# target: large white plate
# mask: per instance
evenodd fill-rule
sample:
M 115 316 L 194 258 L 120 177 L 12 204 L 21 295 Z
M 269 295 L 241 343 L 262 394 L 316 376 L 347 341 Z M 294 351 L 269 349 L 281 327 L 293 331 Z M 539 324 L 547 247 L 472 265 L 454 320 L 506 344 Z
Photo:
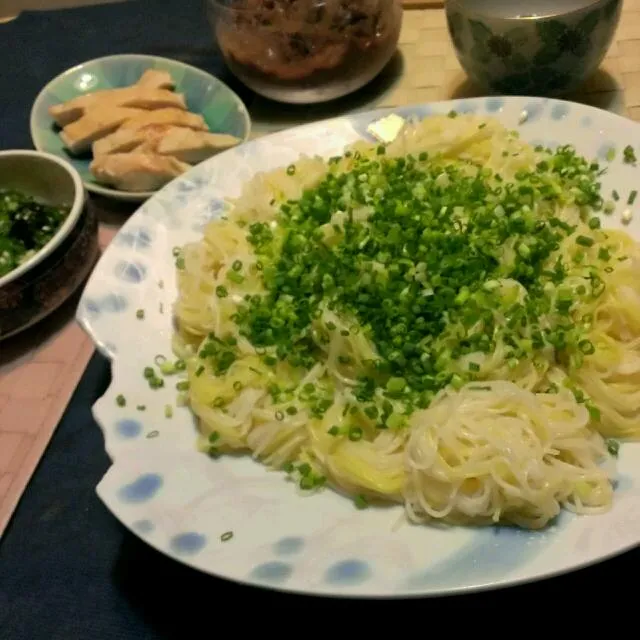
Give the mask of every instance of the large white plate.
M 515 584 L 571 570 L 627 550 L 640 542 L 640 443 L 622 446 L 619 464 L 620 476 L 613 509 L 607 515 L 575 517 L 565 513 L 550 530 L 536 533 L 499 528 L 479 529 L 399 525 L 402 508 L 356 510 L 351 502 L 328 490 L 311 497 L 301 497 L 280 472 L 271 472 L 248 458 L 223 458 L 215 461 L 195 450 L 195 428 L 188 409 L 178 409 L 170 420 L 164 416 L 164 405 L 175 401 L 173 384 L 152 392 L 143 380 L 142 369 L 158 354 L 169 354 L 172 325 L 170 309 L 176 294 L 172 247 L 196 238 L 205 223 L 221 212 L 223 196 L 238 196 L 240 185 L 258 171 L 289 164 L 303 152 L 332 156 L 365 133 L 368 124 L 390 111 L 386 110 L 349 116 L 300 127 L 244 144 L 197 167 L 162 190 L 130 218 L 108 248 L 87 285 L 78 310 L 78 319 L 104 354 L 113 359 L 113 383 L 93 411 L 104 433 L 106 447 L 113 464 L 96 489 L 102 501 L 123 524 L 166 555 L 206 572 L 241 582 L 306 593 L 375 596 L 434 595 Z M 571 143 L 584 155 L 603 158 L 611 146 L 619 151 L 603 181 L 604 194 L 615 188 L 624 196 L 637 185 L 638 169 L 621 163 L 622 148 L 629 143 L 640 146 L 640 128 L 623 118 L 585 106 L 559 101 L 519 97 L 493 98 L 396 108 L 397 114 L 422 116 L 453 109 L 494 115 L 509 127 L 518 128 L 526 140 L 552 146 Z M 116 396 L 122 392 L 128 400 L 125 408 L 117 407 Z M 640 221 L 628 226 L 635 235 L 640 235 Z M 145 320 L 136 319 L 136 309 L 145 308 Z M 220 537 L 231 530 L 234 536 L 225 542 Z M 619 218 L 613 215 L 609 224 L 619 226 Z M 527 121 L 520 123 L 522 110 L 527 110 Z M 136 411 L 137 404 L 146 404 L 146 411 Z

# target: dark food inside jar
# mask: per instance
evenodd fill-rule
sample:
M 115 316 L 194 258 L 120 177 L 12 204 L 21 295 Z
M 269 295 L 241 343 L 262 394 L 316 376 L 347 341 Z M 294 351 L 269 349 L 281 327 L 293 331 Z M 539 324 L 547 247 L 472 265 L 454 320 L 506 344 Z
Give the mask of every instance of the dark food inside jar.
M 217 32 L 218 41 L 225 54 L 235 62 L 284 81 L 302 80 L 317 72 L 332 70 L 345 64 L 351 59 L 373 54 L 379 49 L 395 43 L 400 24 L 397 8 L 390 0 L 328 0 L 321 4 L 316 0 L 233 0 L 228 6 L 232 16 L 218 21 Z

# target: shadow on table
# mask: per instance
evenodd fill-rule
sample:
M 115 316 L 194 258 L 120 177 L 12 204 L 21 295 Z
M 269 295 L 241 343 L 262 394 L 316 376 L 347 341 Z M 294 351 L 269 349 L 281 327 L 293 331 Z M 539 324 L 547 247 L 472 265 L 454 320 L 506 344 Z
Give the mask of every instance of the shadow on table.
M 121 226 L 131 214 L 133 214 L 144 202 L 134 202 L 120 201 L 110 198 L 94 194 L 90 194 L 88 198 L 88 207 L 93 210 L 97 217 L 100 224 L 105 224 L 111 226 Z
M 595 74 L 584 83 L 584 85 L 574 92 L 564 97 L 566 99 L 605 110 L 622 115 L 626 114 L 623 93 L 623 87 L 621 87 L 615 77 L 603 69 L 599 69 Z
M 402 75 L 405 67 L 402 52 L 398 50 L 379 75 L 366 85 L 353 93 L 338 99 L 322 103 L 304 105 L 286 104 L 280 103 L 258 96 L 254 99 L 250 107 L 251 116 L 256 129 L 278 130 L 308 122 L 313 122 L 363 110 L 374 109 L 375 105 L 384 94 L 389 91 Z
M 416 620 L 427 620 L 430 614 L 444 620 L 446 616 L 479 611 L 485 616 L 495 611 L 506 612 L 520 606 L 540 605 L 544 602 L 565 602 L 567 592 L 578 600 L 593 592 L 594 586 L 624 575 L 625 567 L 629 569 L 638 558 L 638 551 L 633 551 L 600 565 L 552 580 L 491 592 L 431 599 L 379 600 L 375 601 L 359 599 L 324 598 L 284 594 L 269 590 L 245 586 L 206 575 L 169 559 L 129 533 L 125 532 L 113 573 L 114 586 L 134 610 L 151 627 L 158 638 L 188 638 L 191 624 L 194 630 L 208 620 L 212 631 L 230 614 L 240 614 L 234 624 L 251 625 L 253 613 L 257 624 L 272 626 L 291 623 L 290 612 L 336 616 L 344 613 L 345 620 L 364 621 L 370 617 L 372 605 L 376 607 L 376 617 L 414 615 Z M 228 605 L 231 601 L 240 609 L 236 612 L 228 611 Z M 614 599 L 614 594 L 601 593 L 599 597 Z M 606 607 L 606 603 L 599 601 L 599 606 Z
M 603 69 L 599 69 L 580 87 L 576 91 L 558 97 L 562 99 L 572 101 L 620 114 L 624 114 L 624 104 L 622 90 L 615 77 Z M 451 99 L 483 97 L 491 94 L 482 89 L 467 77 L 464 73 L 460 73 L 458 81 L 453 84 L 450 95 Z

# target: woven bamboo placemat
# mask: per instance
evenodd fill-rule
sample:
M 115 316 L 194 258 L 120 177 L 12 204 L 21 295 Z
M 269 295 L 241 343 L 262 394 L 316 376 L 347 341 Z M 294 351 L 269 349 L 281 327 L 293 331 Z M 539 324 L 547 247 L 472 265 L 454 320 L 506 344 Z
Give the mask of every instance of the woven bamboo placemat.
M 443 0 L 401 0 L 403 6 L 407 9 L 425 9 L 442 8 L 444 4 Z
M 12 343 L 11 349 L 4 345 L 0 346 L 0 537 L 59 421 L 93 351 L 92 342 L 73 321 L 73 300 L 65 308 Z M 440 8 L 414 9 L 415 3 L 421 6 L 434 0 L 404 0 L 407 7 L 397 58 L 379 78 L 358 94 L 329 105 L 295 108 L 258 100 L 251 106 L 255 136 L 297 124 L 352 111 L 478 95 L 469 84 L 456 59 L 447 31 L 444 11 Z M 626 0 L 620 25 L 614 42 L 600 70 L 573 99 L 640 120 L 640 0 Z M 102 225 L 101 244 L 105 247 L 118 226 Z

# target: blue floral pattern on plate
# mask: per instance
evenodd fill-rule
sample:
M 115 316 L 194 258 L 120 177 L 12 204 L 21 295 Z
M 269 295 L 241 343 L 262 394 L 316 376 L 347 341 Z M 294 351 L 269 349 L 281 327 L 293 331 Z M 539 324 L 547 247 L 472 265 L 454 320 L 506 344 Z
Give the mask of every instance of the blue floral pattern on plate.
M 153 391 L 143 381 L 140 363 L 152 361 L 157 354 L 170 354 L 171 308 L 176 292 L 172 247 L 197 238 L 203 222 L 223 211 L 225 198 L 238 196 L 242 183 L 257 172 L 287 165 L 309 150 L 329 158 L 363 135 L 369 124 L 392 110 L 379 110 L 303 126 L 253 141 L 204 163 L 160 191 L 132 216 L 109 246 L 87 284 L 76 317 L 103 353 L 113 360 L 113 381 L 105 396 L 95 404 L 94 413 L 103 430 L 107 451 L 114 462 L 98 486 L 98 495 L 117 518 L 156 549 L 201 571 L 243 582 L 294 592 L 372 596 L 432 595 L 518 583 L 573 569 L 638 545 L 640 535 L 640 445 L 624 445 L 620 460 L 621 481 L 613 510 L 601 516 L 576 518 L 566 513 L 553 528 L 539 533 L 508 529 L 439 528 L 398 524 L 402 508 L 356 510 L 350 501 L 328 490 L 311 497 L 301 497 L 280 473 L 270 472 L 249 458 L 210 458 L 196 451 L 194 419 L 185 407 L 176 408 L 172 418 L 165 417 L 164 406 L 176 402 L 173 384 Z M 640 146 L 640 128 L 620 117 L 585 106 L 551 99 L 497 97 L 411 106 L 393 111 L 407 116 L 426 113 L 447 113 L 461 106 L 480 115 L 496 117 L 527 139 L 575 144 L 580 152 L 595 158 L 604 145 L 621 148 L 630 142 Z M 603 177 L 603 190 L 625 192 L 635 188 L 635 168 L 617 161 Z M 126 395 L 125 407 L 115 402 L 118 394 Z M 640 223 L 634 222 L 628 228 L 638 236 Z M 145 309 L 144 320 L 136 316 L 137 309 Z M 618 224 L 612 215 L 607 224 Z

